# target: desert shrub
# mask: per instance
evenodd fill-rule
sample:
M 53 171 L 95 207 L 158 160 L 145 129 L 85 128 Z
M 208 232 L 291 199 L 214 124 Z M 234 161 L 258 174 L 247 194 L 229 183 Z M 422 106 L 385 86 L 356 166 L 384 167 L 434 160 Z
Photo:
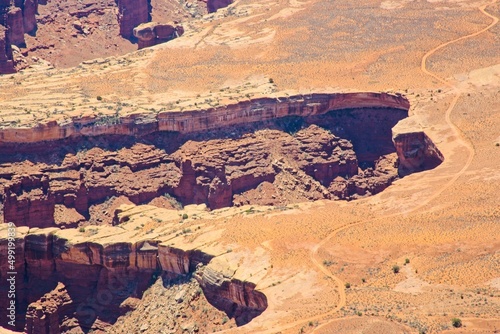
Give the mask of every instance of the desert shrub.
M 352 285 L 348 282 L 345 283 L 345 288 L 349 289 L 351 286 Z
M 405 261 L 405 265 L 410 263 L 410 259 L 408 258 L 406 258 Z
M 399 273 L 400 269 L 401 268 L 397 265 L 395 265 L 392 267 L 392 271 L 396 274 L 397 273 Z
M 453 318 L 452 321 L 452 323 L 453 327 L 458 328 L 462 326 L 462 322 L 461 319 L 457 318 Z
M 324 260 L 323 263 L 323 265 L 328 267 L 332 265 L 333 263 L 333 262 L 328 260 Z
M 182 218 L 183 220 L 188 219 L 188 214 L 184 213 L 182 216 Z

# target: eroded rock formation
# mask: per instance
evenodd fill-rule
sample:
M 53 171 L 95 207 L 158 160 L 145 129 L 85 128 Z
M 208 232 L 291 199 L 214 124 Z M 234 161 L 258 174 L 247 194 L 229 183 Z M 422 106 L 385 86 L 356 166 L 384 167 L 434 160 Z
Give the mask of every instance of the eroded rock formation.
M 9 39 L 9 35 L 7 29 L 0 24 L 0 74 L 6 74 L 15 72 L 11 44 Z
M 262 292 L 255 290 L 255 283 L 243 281 L 233 278 L 234 274 L 229 271 L 225 271 L 222 267 L 217 265 L 214 260 L 214 264 L 210 263 L 204 270 L 199 280 L 207 300 L 218 309 L 222 310 L 232 318 L 235 318 L 237 325 L 243 325 L 249 322 L 254 318 L 262 313 L 267 307 L 267 298 Z
M 413 131 L 415 127 L 411 125 L 412 120 L 410 119 L 400 121 L 393 129 L 393 140 L 399 159 L 399 167 L 398 169 L 400 177 L 413 173 L 434 168 L 440 164 L 444 159 L 443 155 L 428 136 L 422 131 Z
M 117 135 L 140 136 L 160 131 L 173 131 L 183 133 L 194 133 L 242 124 L 269 121 L 289 116 L 308 117 L 325 114 L 330 111 L 339 110 L 369 108 L 389 108 L 407 112 L 410 106 L 408 100 L 402 96 L 383 93 L 363 93 L 316 94 L 274 98 L 261 98 L 240 102 L 236 104 L 203 110 L 173 111 L 161 112 L 157 115 L 145 114 L 132 114 L 124 116 L 113 122 L 107 122 L 108 118 L 95 116 L 91 117 L 74 117 L 69 121 L 51 121 L 47 123 L 40 123 L 36 126 L 31 128 L 5 128 L 0 130 L 0 152 L 4 152 L 8 147 L 7 143 L 12 143 L 17 146 L 21 143 L 32 143 L 85 136 Z
M 38 5 L 38 0 L 21 0 L 17 1 L 9 0 L 2 0 L 0 3 L 0 74 L 15 73 L 15 64 L 12 55 L 12 45 L 21 46 L 25 46 L 25 41 L 24 34 L 34 32 L 37 27 L 36 16 Z
M 336 110 L 348 104 L 345 98 L 327 95 L 305 97 L 300 100 L 293 98 L 287 104 L 278 100 L 264 99 L 207 112 L 187 112 L 190 117 L 181 113 L 160 114 L 157 119 L 145 124 L 127 123 L 101 126 L 93 123 L 53 124 L 30 130 L 52 138 L 72 134 L 75 138 L 36 143 L 0 143 L 0 149 L 7 158 L 0 167 L 0 192 L 4 221 L 32 227 L 74 227 L 90 219 L 94 224 L 111 224 L 112 214 L 96 217 L 95 212 L 107 212 L 116 198 L 123 198 L 132 203 L 139 204 L 151 202 L 163 194 L 170 194 L 184 204 L 207 204 L 211 209 L 244 204 L 278 205 L 318 199 L 352 199 L 381 192 L 397 178 L 397 159 L 391 137 L 391 128 L 406 116 L 405 101 L 402 97 L 364 94 L 358 102 L 362 105 L 372 105 L 376 96 L 384 103 L 402 108 L 367 108 Z M 31 141 L 41 137 L 24 130 L 5 129 L 0 134 L 4 139 Z M 133 137 L 78 137 L 84 134 L 120 133 L 137 135 Z M 409 164 L 407 154 L 398 149 L 402 166 Z M 422 155 L 432 154 L 429 143 L 420 148 Z M 49 154 L 40 153 L 39 145 L 43 145 Z M 159 132 L 158 128 L 178 130 Z M 421 169 L 428 166 L 415 161 Z M 233 126 L 221 127 L 224 121 Z M 216 131 L 212 122 L 220 125 Z M 258 116 L 265 120 L 257 123 Z M 137 115 L 128 119 L 138 120 Z
M 26 321 L 25 332 L 28 334 L 56 334 L 61 333 L 60 326 L 63 320 L 63 316 L 68 315 L 68 310 L 71 306 L 73 302 L 64 284 L 58 283 L 54 290 L 45 294 L 42 298 L 30 304 L 26 312 Z
M 133 29 L 133 34 L 138 40 L 138 49 L 152 46 L 166 42 L 181 36 L 185 32 L 182 26 L 174 24 L 161 24 L 154 22 L 150 22 L 141 24 Z
M 130 236 L 138 234 L 131 230 L 124 242 L 111 241 L 112 236 L 123 232 L 123 228 L 115 227 L 98 232 L 94 239 L 90 236 L 82 238 L 81 233 L 73 229 L 61 230 L 55 228 L 27 230 L 19 227 L 16 239 L 17 299 L 18 330 L 24 326 L 27 333 L 59 333 L 59 327 L 63 321 L 66 329 L 79 327 L 86 330 L 113 323 L 127 309 L 122 304 L 129 297 L 141 298 L 142 294 L 158 276 L 165 275 L 170 277 L 191 276 L 198 268 L 207 264 L 217 255 L 199 249 L 171 246 L 175 226 L 179 223 L 174 223 L 164 243 L 160 238 L 141 240 Z M 267 300 L 262 293 L 254 291 L 255 284 L 240 282 L 227 277 L 221 286 L 213 285 L 213 277 L 220 275 L 212 270 L 207 272 L 212 278 L 206 278 L 203 270 L 196 273 L 204 283 L 202 286 L 208 300 L 214 305 L 218 304 L 215 300 L 220 292 L 226 302 L 234 304 L 238 312 L 229 312 L 227 315 L 249 320 L 262 312 L 267 306 Z M 0 224 L 0 253 L 3 259 L 7 256 L 7 224 Z M 5 307 L 9 301 L 2 285 L 0 306 Z M 6 280 L 7 269 L 0 272 L 0 279 Z M 5 326 L 5 319 L 0 319 L 0 325 Z M 21 320 L 25 315 L 26 321 Z M 252 298 L 258 299 L 255 303 Z
M 125 38 L 129 39 L 134 37 L 133 33 L 133 29 L 139 25 L 143 23 L 149 22 L 151 20 L 150 7 L 150 0 L 115 0 L 118 6 L 118 21 L 120 25 L 120 35 Z

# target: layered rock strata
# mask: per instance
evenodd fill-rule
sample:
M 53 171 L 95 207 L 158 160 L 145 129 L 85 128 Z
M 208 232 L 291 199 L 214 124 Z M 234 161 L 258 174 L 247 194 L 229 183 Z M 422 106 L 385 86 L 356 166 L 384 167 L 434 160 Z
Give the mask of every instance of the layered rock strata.
M 408 118 L 400 121 L 392 130 L 392 138 L 398 157 L 398 172 L 401 177 L 417 172 L 434 168 L 441 164 L 444 159 L 443 155 L 428 136 L 422 131 L 415 131 L 417 127 L 412 119 Z
M 58 283 L 54 290 L 45 294 L 44 296 L 37 301 L 30 304 L 26 312 L 26 321 L 25 332 L 28 334 L 56 334 L 61 333 L 60 326 L 63 320 L 63 317 L 68 314 L 68 309 L 71 308 L 73 301 L 69 295 L 64 284 Z
M 72 125 L 75 131 L 69 139 L 36 143 L 0 143 L 0 149 L 6 158 L 0 166 L 0 196 L 4 221 L 32 227 L 76 226 L 88 220 L 98 224 L 111 224 L 112 214 L 95 218 L 94 212 L 107 212 L 120 197 L 134 204 L 148 203 L 165 194 L 169 194 L 184 204 L 207 204 L 211 209 L 244 204 L 279 205 L 310 200 L 327 199 L 351 199 L 377 193 L 386 188 L 397 176 L 398 159 L 391 139 L 391 128 L 406 116 L 405 99 L 395 96 L 361 95 L 358 105 L 374 105 L 373 97 L 377 97 L 391 105 L 400 105 L 402 109 L 369 108 L 334 110 L 346 105 L 345 99 L 326 95 L 312 96 L 284 104 L 278 99 L 269 106 L 264 105 L 272 99 L 261 99 L 252 104 L 229 106 L 235 113 L 215 109 L 213 117 L 209 112 L 189 112 L 191 118 L 185 119 L 183 114 L 177 113 L 182 121 L 162 123 L 174 129 L 184 128 L 184 132 L 151 132 L 160 127 L 166 114 L 148 124 L 129 123 L 125 128 L 115 124 L 109 126 L 87 125 L 90 134 L 125 131 L 137 135 L 126 137 L 95 136 L 83 137 L 78 122 Z M 26 137 L 4 129 L 3 138 L 31 141 L 36 140 L 31 132 L 20 130 Z M 71 128 L 58 129 L 54 128 L 42 134 L 67 136 Z M 399 149 L 400 170 L 409 163 L 407 154 Z M 221 118 L 232 125 L 213 130 L 211 122 L 217 122 Z M 430 143 L 421 147 L 422 154 L 432 154 Z M 262 117 L 265 121 L 256 122 L 257 116 Z M 39 145 L 43 145 L 45 154 L 41 153 Z
M 164 224 L 162 234 L 138 236 L 137 228 L 112 227 L 104 229 L 96 229 L 90 234 L 70 229 L 63 231 L 55 228 L 26 230 L 20 227 L 16 236 L 17 300 L 18 331 L 23 325 L 28 333 L 57 333 L 63 319 L 68 329 L 79 327 L 84 330 L 89 330 L 101 325 L 114 323 L 124 310 L 121 304 L 129 297 L 141 298 L 142 294 L 159 275 L 164 275 L 172 278 L 192 275 L 196 269 L 208 264 L 213 257 L 226 253 L 214 248 L 206 249 L 211 243 L 205 243 L 201 249 L 194 243 L 184 243 L 182 236 L 174 235 L 178 221 L 171 224 Z M 217 276 L 217 272 L 199 270 L 197 276 L 206 283 L 202 286 L 208 300 L 214 305 L 219 304 L 215 300 L 220 293 L 227 302 L 235 304 L 239 312 L 227 314 L 248 321 L 267 308 L 267 300 L 262 293 L 255 291 L 255 284 L 239 282 L 228 277 L 223 285 L 212 284 L 213 279 L 204 277 L 208 275 Z M 4 259 L 8 251 L 7 224 L 0 224 L 0 253 Z M 0 300 L 0 307 L 8 305 L 7 293 L 2 293 Z M 5 280 L 7 269 L 0 272 L 0 279 Z M 114 241 L 117 234 L 126 242 Z M 7 326 L 3 318 L 0 325 Z M 19 318 L 26 316 L 26 323 Z
M 383 93 L 363 93 L 314 94 L 272 98 L 263 98 L 243 101 L 236 104 L 201 110 L 179 111 L 171 111 L 161 112 L 156 115 L 137 113 L 124 116 L 110 122 L 109 119 L 97 116 L 81 117 L 74 117 L 69 121 L 65 120 L 40 123 L 36 127 L 16 128 L 6 128 L 0 129 L 0 149 L 3 153 L 4 149 L 8 147 L 7 143 L 32 143 L 85 136 L 116 135 L 141 136 L 160 131 L 173 131 L 183 133 L 190 133 L 211 130 L 243 124 L 273 120 L 289 116 L 307 117 L 324 114 L 330 111 L 350 109 L 369 108 L 390 108 L 404 111 L 408 111 L 410 106 L 408 100 L 402 96 Z
M 262 313 L 267 307 L 267 298 L 263 293 L 255 289 L 255 283 L 240 280 L 233 277 L 234 273 L 217 270 L 217 266 L 208 265 L 199 279 L 201 285 L 204 291 L 206 297 L 217 309 L 222 310 L 230 317 L 236 320 L 237 325 L 243 325 L 249 322 L 254 318 Z
M 65 152 L 66 146 L 53 150 L 52 154 L 61 154 L 62 159 L 59 163 L 40 162 L 34 166 L 28 162 L 8 163 L 0 165 L 0 174 L 4 221 L 32 227 L 75 226 L 91 218 L 90 207 L 118 197 L 125 197 L 134 204 L 147 203 L 164 194 L 170 194 L 184 204 L 206 204 L 213 209 L 235 205 L 254 204 L 282 205 L 295 202 L 328 198 L 347 199 L 381 191 L 397 176 L 395 167 L 385 169 L 377 167 L 360 171 L 355 151 L 351 143 L 334 135 L 326 129 L 313 125 L 306 126 L 293 135 L 283 131 L 270 129 L 236 135 L 231 139 L 187 140 L 177 148 L 167 146 L 135 143 L 129 148 L 125 142 L 122 148 L 97 147 L 73 153 Z M 110 224 L 110 220 L 97 222 L 101 224 Z M 165 136 L 164 140 L 169 141 L 169 136 Z
M 12 45 L 21 46 L 25 46 L 25 42 L 24 33 L 33 33 L 37 27 L 36 16 L 38 5 L 38 0 L 21 0 L 17 1 L 7 0 L 2 0 L 0 3 L 0 74 L 15 73 L 15 64 L 12 55 Z

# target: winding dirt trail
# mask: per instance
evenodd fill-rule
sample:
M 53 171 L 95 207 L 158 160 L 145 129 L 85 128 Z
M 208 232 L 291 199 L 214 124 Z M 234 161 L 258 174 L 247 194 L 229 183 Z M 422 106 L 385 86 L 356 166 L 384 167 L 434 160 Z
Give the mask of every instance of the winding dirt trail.
M 486 27 L 474 33 L 460 37 L 442 44 L 428 51 L 421 59 L 421 71 L 437 80 L 454 91 L 455 95 L 445 113 L 445 120 L 447 124 L 453 131 L 460 142 L 468 151 L 468 157 L 463 167 L 455 174 L 451 178 L 447 183 L 432 195 L 415 207 L 397 213 L 347 224 L 339 227 L 334 230 L 325 238 L 313 247 L 310 257 L 311 261 L 319 270 L 337 284 L 339 300 L 336 306 L 326 313 L 284 325 L 265 332 L 263 333 L 276 333 L 303 324 L 333 315 L 342 309 L 346 304 L 346 295 L 343 281 L 328 270 L 317 256 L 319 250 L 340 232 L 354 226 L 360 225 L 369 222 L 380 221 L 416 211 L 422 208 L 439 196 L 451 186 L 455 183 L 458 178 L 463 175 L 472 163 L 475 153 L 473 146 L 463 135 L 459 128 L 451 121 L 451 114 L 461 96 L 461 92 L 452 84 L 427 69 L 427 60 L 437 51 L 449 45 L 481 34 L 489 30 L 499 22 L 499 18 L 492 15 L 485 11 L 486 7 L 497 2 L 497 0 L 477 8 L 485 15 L 493 21 Z M 337 318 L 328 321 L 314 329 L 313 333 L 339 319 Z
M 359 225 L 370 222 L 383 220 L 416 211 L 420 209 L 436 198 L 456 182 L 459 177 L 462 176 L 472 163 L 475 153 L 473 145 L 466 139 L 461 131 L 451 120 L 451 114 L 462 94 L 457 87 L 427 69 L 427 60 L 437 51 L 451 44 L 470 38 L 477 36 L 489 30 L 499 22 L 499 18 L 490 14 L 485 10 L 487 6 L 494 4 L 498 0 L 494 0 L 490 4 L 484 5 L 478 8 L 484 15 L 492 19 L 492 22 L 486 27 L 474 33 L 460 37 L 442 44 L 428 51 L 421 59 L 421 71 L 437 80 L 454 91 L 455 95 L 445 113 L 445 120 L 447 124 L 453 131 L 463 146 L 467 148 L 468 152 L 468 157 L 463 167 L 442 187 L 418 206 L 412 208 L 395 214 L 387 215 L 372 219 L 347 224 L 336 229 L 329 235 L 314 247 L 311 252 L 311 260 L 319 270 L 336 282 L 340 297 L 337 306 L 329 312 L 315 318 L 323 317 L 333 315 L 346 305 L 346 296 L 343 281 L 332 274 L 321 262 L 317 257 L 318 250 L 340 232 L 350 227 Z M 312 333 L 326 326 L 337 319 L 333 319 L 315 328 Z M 302 322 L 312 321 L 309 318 Z

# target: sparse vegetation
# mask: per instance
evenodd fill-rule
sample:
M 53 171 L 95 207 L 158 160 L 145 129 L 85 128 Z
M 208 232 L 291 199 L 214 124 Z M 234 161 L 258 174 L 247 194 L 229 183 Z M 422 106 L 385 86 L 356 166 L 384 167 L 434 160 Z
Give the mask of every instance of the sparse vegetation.
M 452 321 L 452 326 L 456 328 L 462 327 L 462 323 L 461 319 L 457 318 L 453 318 Z
M 345 283 L 345 288 L 347 289 L 351 288 L 351 284 L 348 282 Z
M 324 260 L 323 263 L 323 265 L 328 267 L 332 265 L 333 263 L 332 261 L 328 260 Z
M 400 269 L 401 268 L 397 265 L 394 265 L 392 268 L 393 273 L 397 274 L 398 272 L 399 274 Z

